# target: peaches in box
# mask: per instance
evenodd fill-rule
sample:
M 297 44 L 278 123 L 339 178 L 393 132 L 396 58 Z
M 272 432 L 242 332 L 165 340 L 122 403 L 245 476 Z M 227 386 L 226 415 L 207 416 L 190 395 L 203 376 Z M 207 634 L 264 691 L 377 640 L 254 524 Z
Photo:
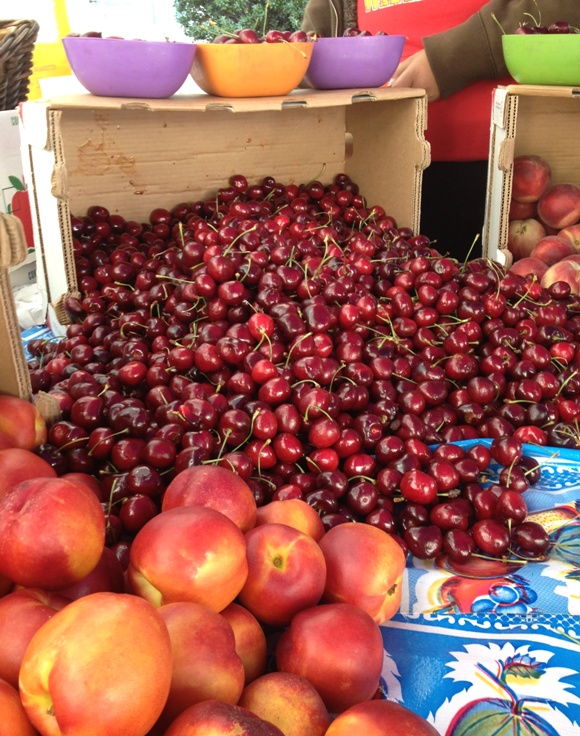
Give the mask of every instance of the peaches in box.
M 565 228 L 576 223 L 580 220 L 580 186 L 573 183 L 561 183 L 553 185 L 547 189 L 538 202 L 537 208 L 539 219 L 549 227 L 560 229 Z
M 0 498 L 0 572 L 22 587 L 37 587 L 49 590 L 57 590 L 77 583 L 84 578 L 97 566 L 103 551 L 105 540 L 105 517 L 99 501 L 91 490 L 78 484 L 58 478 L 34 478 L 18 484 Z
M 164 494 L 162 505 L 162 511 L 181 506 L 194 505 L 208 506 L 220 512 L 229 518 L 245 533 L 255 525 L 257 509 L 255 499 L 249 485 L 237 474 L 229 469 L 217 466 L 199 465 L 182 470 L 169 484 Z
M 181 713 L 190 706 L 206 700 L 215 700 L 236 705 L 244 688 L 245 676 L 243 664 L 236 651 L 234 633 L 229 623 L 219 614 L 202 605 L 187 602 L 167 604 L 158 609 L 168 628 L 173 656 L 173 665 L 170 692 L 159 723 L 166 727 Z
M 543 225 L 536 218 L 528 218 L 526 219 L 514 220 L 510 221 L 508 228 L 508 248 L 516 260 L 521 258 L 530 256 L 537 243 L 546 235 L 546 231 Z
M 290 526 L 272 523 L 258 526 L 246 533 L 248 569 L 247 579 L 239 595 L 239 602 L 250 610 L 260 623 L 272 626 L 286 626 L 298 611 L 317 604 L 322 597 L 326 579 L 326 564 L 320 547 L 311 537 Z
M 580 252 L 580 222 L 562 229 L 558 232 L 558 236 L 566 239 L 570 241 L 574 248 L 576 252 Z
M 170 639 L 166 624 L 156 609 L 138 596 L 109 593 L 95 593 L 72 602 L 56 614 L 36 632 L 26 651 L 20 672 L 20 694 L 26 712 L 33 725 L 43 734 L 82 734 L 86 736 L 102 736 L 106 734 L 122 734 L 126 736 L 144 736 L 155 724 L 166 702 L 171 682 L 172 658 Z
M 248 570 L 245 537 L 236 524 L 219 511 L 203 506 L 185 506 L 163 511 L 145 524 L 139 531 L 131 544 L 127 580 L 130 591 L 140 595 L 156 606 L 174 602 L 193 602 L 205 605 L 217 612 L 221 611 L 235 599 L 246 581 Z
M 572 257 L 558 262 L 548 268 L 541 280 L 541 286 L 547 288 L 554 283 L 561 281 L 568 283 L 571 289 L 572 295 L 580 296 L 580 263 Z
M 577 253 L 576 249 L 568 239 L 555 235 L 547 235 L 538 241 L 530 254 L 531 257 L 537 258 L 543 261 L 549 266 L 551 266 L 567 257 Z
M 330 716 L 320 696 L 314 686 L 304 678 L 291 673 L 279 672 L 270 672 L 259 678 L 245 688 L 238 704 L 279 727 L 285 736 L 324 736 L 330 723 Z
M 18 688 L 18 676 L 23 657 L 30 640 L 39 628 L 70 602 L 70 600 L 58 594 L 52 593 L 39 589 L 28 588 L 14 591 L 0 599 L 0 677 Z
M 542 157 L 538 155 L 522 155 L 515 158 L 513 167 L 512 190 L 512 198 L 517 201 L 523 203 L 530 203 L 537 202 L 551 183 L 551 168 L 548 162 Z
M 548 265 L 543 261 L 538 258 L 532 257 L 525 257 L 515 261 L 509 269 L 510 273 L 511 272 L 524 277 L 530 275 L 535 275 L 537 279 L 541 279 L 548 269 Z

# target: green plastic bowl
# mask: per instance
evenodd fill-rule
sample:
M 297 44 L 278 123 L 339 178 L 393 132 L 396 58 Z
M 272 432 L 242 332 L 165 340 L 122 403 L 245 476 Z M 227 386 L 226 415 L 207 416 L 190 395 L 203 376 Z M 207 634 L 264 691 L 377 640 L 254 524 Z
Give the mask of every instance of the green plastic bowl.
M 508 71 L 515 81 L 521 84 L 539 85 L 580 86 L 580 32 L 572 34 L 504 34 L 502 38 L 504 57 Z

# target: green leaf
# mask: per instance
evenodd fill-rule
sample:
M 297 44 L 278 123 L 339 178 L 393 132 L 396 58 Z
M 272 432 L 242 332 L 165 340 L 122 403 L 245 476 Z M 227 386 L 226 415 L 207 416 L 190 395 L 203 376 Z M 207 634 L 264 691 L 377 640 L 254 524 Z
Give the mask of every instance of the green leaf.
M 8 178 L 12 187 L 18 191 L 23 191 L 25 190 L 25 186 L 24 184 L 18 177 L 9 175 Z

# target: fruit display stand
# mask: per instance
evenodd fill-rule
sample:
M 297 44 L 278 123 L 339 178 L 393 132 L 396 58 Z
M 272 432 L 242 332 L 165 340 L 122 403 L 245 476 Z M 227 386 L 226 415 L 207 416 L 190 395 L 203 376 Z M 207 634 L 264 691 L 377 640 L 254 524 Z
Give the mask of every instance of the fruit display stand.
M 430 149 L 423 136 L 426 123 L 426 99 L 422 90 L 381 88 L 371 90 L 297 91 L 285 97 L 231 99 L 197 95 L 178 95 L 166 100 L 135 100 L 77 95 L 24 103 L 22 113 L 27 165 L 36 191 L 33 216 L 37 233 L 39 283 L 45 286 L 48 301 L 60 317 L 59 300 L 76 289 L 72 250 L 71 215 L 84 216 L 88 207 L 98 204 L 124 216 L 142 220 L 156 207 L 170 207 L 206 196 L 225 185 L 232 174 L 243 173 L 251 183 L 271 174 L 280 181 L 302 183 L 316 178 L 327 183 L 342 170 L 359 183 L 369 201 L 383 206 L 399 223 L 419 231 L 422 172 L 430 161 Z
M 511 85 L 506 87 L 498 87 L 494 92 L 491 114 L 491 131 L 486 210 L 483 234 L 483 252 L 485 256 L 511 265 L 511 257 L 507 248 L 510 204 L 512 189 L 513 164 L 515 157 L 522 155 L 539 155 L 550 161 L 553 183 L 568 182 L 580 184 L 580 145 L 578 135 L 580 119 L 580 89 L 572 87 L 517 85 Z
M 580 453 L 576 450 L 525 445 L 525 454 L 536 459 L 542 468 L 541 479 L 525 495 L 531 519 L 542 523 L 550 533 L 552 545 L 548 560 L 523 563 L 477 558 L 462 566 L 451 563 L 443 556 L 427 562 L 411 558 L 407 565 L 401 609 L 382 629 L 385 646 L 384 687 L 392 697 L 395 693 L 408 707 L 433 722 L 441 734 L 477 733 L 485 736 L 505 731 L 530 728 L 530 734 L 580 734 L 580 699 L 574 685 L 580 669 L 580 585 L 578 577 L 580 550 L 578 546 L 580 485 L 579 474 Z M 458 443 L 467 447 L 477 441 L 465 441 Z M 495 480 L 492 467 L 488 482 Z

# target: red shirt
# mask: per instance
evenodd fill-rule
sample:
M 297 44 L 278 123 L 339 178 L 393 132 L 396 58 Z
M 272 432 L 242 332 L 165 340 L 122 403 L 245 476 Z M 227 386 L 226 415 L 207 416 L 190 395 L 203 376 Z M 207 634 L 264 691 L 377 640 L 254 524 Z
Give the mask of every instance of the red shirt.
M 458 160 L 484 160 L 488 158 L 492 100 L 492 91 L 501 82 L 497 80 L 485 80 L 472 85 L 449 97 L 429 104 L 426 137 L 431 142 L 431 155 L 433 160 L 451 161 Z M 484 6 L 484 0 L 358 0 L 357 12 L 359 28 L 375 33 L 382 29 L 391 35 L 405 35 L 407 39 L 403 55 L 403 60 L 423 48 L 422 38 L 444 31 L 465 21 Z

